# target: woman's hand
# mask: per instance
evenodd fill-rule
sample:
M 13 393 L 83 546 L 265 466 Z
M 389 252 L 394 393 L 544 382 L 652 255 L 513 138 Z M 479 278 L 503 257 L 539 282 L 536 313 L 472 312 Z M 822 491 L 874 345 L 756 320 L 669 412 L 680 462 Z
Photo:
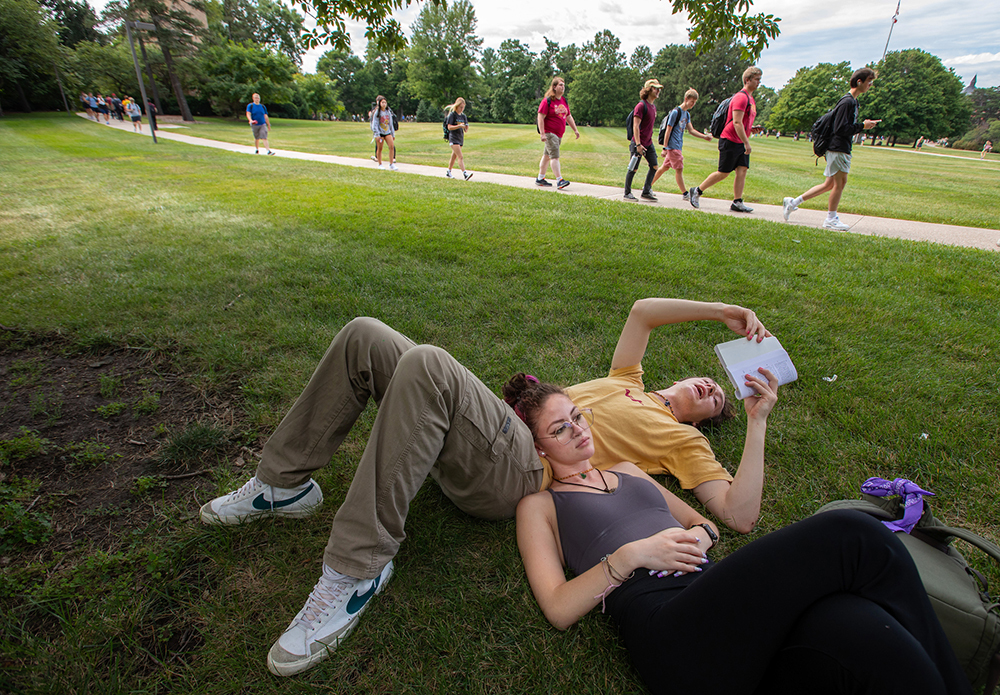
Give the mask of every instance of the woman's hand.
M 757 371 L 766 378 L 756 375 L 746 375 L 745 385 L 754 389 L 756 393 L 743 400 L 744 406 L 749 419 L 761 419 L 765 420 L 777 402 L 778 380 L 771 372 L 764 367 L 760 367 Z
M 629 552 L 630 564 L 633 568 L 643 567 L 648 569 L 673 573 L 684 573 L 698 571 L 707 560 L 707 556 L 698 545 L 700 535 L 695 531 L 674 527 L 659 532 L 647 538 L 626 545 Z
M 758 343 L 772 334 L 764 326 L 753 311 L 736 305 L 725 305 L 721 321 L 735 332 L 749 339 L 756 335 Z

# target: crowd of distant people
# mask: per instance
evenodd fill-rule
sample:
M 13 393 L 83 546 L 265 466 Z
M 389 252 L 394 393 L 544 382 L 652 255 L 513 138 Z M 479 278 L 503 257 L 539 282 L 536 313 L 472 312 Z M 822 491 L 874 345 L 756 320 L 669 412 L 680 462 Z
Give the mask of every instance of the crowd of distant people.
M 137 101 L 128 95 L 123 95 L 120 99 L 115 92 L 106 97 L 99 93 L 81 92 L 80 100 L 88 117 L 95 121 L 110 124 L 112 119 L 124 122 L 127 115 L 135 132 L 142 132 L 142 110 Z M 150 110 L 156 110 L 153 105 L 149 103 Z
M 743 198 L 753 145 L 750 137 L 769 137 L 772 133 L 754 125 L 758 110 L 753 96 L 762 79 L 762 70 L 754 65 L 743 72 L 743 88 L 724 102 L 714 116 L 711 132 L 694 129 L 690 115 L 700 96 L 696 89 L 687 89 L 680 104 L 671 109 L 660 123 L 658 137 L 663 160 L 661 165 L 653 139 L 657 118 L 656 101 L 664 88 L 655 78 L 646 81 L 639 93 L 639 100 L 628 119 L 629 159 L 624 185 L 624 200 L 658 200 L 652 186 L 671 168 L 682 198 L 698 209 L 703 192 L 734 174 L 731 212 L 752 213 Z M 803 201 L 829 192 L 828 211 L 823 227 L 843 231 L 851 228 L 839 219 L 837 210 L 850 171 L 852 143 L 864 143 L 864 131 L 875 127 L 879 120 L 858 120 L 860 105 L 857 98 L 871 87 L 876 77 L 875 71 L 867 67 L 857 70 L 850 79 L 850 89 L 831 111 L 834 126 L 825 156 L 824 182 L 795 197 L 783 198 L 783 215 L 786 221 Z M 565 78 L 554 76 L 537 109 L 536 127 L 543 149 L 535 182 L 537 187 L 563 189 L 571 184 L 563 175 L 560 159 L 561 143 L 568 126 L 578 140 L 581 136 L 566 98 Z M 367 114 L 352 114 L 351 121 L 369 121 L 374 149 L 371 158 L 380 169 L 398 170 L 396 138 L 400 121 L 414 121 L 414 116 L 397 117 L 385 96 L 379 95 Z M 457 178 L 452 169 L 457 165 L 464 180 L 472 179 L 473 173 L 466 168 L 463 146 L 470 127 L 464 98 L 459 97 L 444 109 L 443 136 L 451 151 L 445 177 Z M 710 142 L 717 138 L 719 153 L 718 168 L 698 185 L 688 189 L 684 181 L 683 141 L 685 133 Z M 141 109 L 133 98 L 82 93 L 80 97 L 88 116 L 96 121 L 130 118 L 136 131 L 141 132 Z M 256 154 L 263 145 L 268 155 L 273 155 L 267 137 L 272 125 L 258 93 L 245 111 L 253 133 Z M 632 193 L 632 183 L 643 159 L 648 168 L 638 197 Z M 992 149 L 992 143 L 987 141 L 980 156 L 983 160 Z M 885 143 L 885 136 L 871 136 L 873 144 Z M 920 152 L 926 138 L 920 137 L 914 146 Z M 546 179 L 550 171 L 555 183 Z M 800 133 L 790 135 L 798 141 Z M 774 131 L 777 140 L 783 133 Z

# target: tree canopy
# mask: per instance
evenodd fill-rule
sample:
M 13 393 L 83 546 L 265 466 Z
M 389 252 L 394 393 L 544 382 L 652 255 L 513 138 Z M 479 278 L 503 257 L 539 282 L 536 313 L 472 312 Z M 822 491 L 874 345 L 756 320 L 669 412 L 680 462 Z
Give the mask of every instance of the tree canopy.
M 850 63 L 846 61 L 836 64 L 820 63 L 815 66 L 800 68 L 782 90 L 766 122 L 768 127 L 781 131 L 805 131 L 810 129 L 815 120 L 834 107 L 838 100 L 848 91 L 850 78 L 853 72 Z
M 414 95 L 427 100 L 436 107 L 442 107 L 460 96 L 467 98 L 478 78 L 475 68 L 482 41 L 475 33 L 477 22 L 472 4 L 467 0 L 458 0 L 446 6 L 432 3 L 424 6 L 412 27 L 411 47 L 408 52 L 409 63 L 406 76 Z
M 890 53 L 875 66 L 878 76 L 861 107 L 866 118 L 880 119 L 879 132 L 907 139 L 952 137 L 961 135 L 969 129 L 972 106 L 970 98 L 962 94 L 963 84 L 953 70 L 944 67 L 939 58 L 919 49 L 909 49 Z
M 671 0 L 672 14 L 687 13 L 690 24 L 689 35 L 697 53 L 701 53 L 719 44 L 740 44 L 745 60 L 756 60 L 772 38 L 778 37 L 780 18 L 764 13 L 750 14 L 753 0 Z M 416 0 L 291 0 L 301 6 L 306 13 L 316 18 L 317 25 L 315 29 L 306 33 L 304 39 L 309 48 L 329 43 L 337 50 L 348 50 L 350 43 L 346 22 L 351 19 L 367 26 L 365 37 L 383 50 L 389 52 L 400 50 L 407 44 L 401 26 L 391 15 L 395 11 L 411 5 Z M 441 0 L 429 0 L 432 6 L 437 7 L 446 4 Z

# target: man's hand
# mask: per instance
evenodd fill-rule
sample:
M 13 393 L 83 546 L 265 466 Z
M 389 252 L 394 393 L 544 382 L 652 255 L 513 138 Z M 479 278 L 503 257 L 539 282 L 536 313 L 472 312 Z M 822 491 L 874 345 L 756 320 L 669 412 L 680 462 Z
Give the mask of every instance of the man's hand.
M 580 134 L 579 130 L 575 130 L 575 138 L 578 140 L 580 138 Z
M 723 310 L 722 322 L 733 331 L 744 336 L 749 340 L 756 336 L 758 343 L 772 334 L 764 326 L 753 311 L 736 305 L 726 305 Z
M 546 135 L 543 131 L 543 133 L 540 133 L 540 141 L 544 144 L 546 141 Z
M 758 372 L 766 377 L 766 381 L 757 375 L 746 374 L 745 385 L 754 389 L 757 393 L 742 400 L 749 419 L 765 420 L 777 402 L 778 380 L 771 372 L 763 367 L 759 367 Z
M 875 120 L 869 119 L 865 119 L 863 126 L 864 129 L 870 129 L 874 127 L 881 122 L 881 119 Z

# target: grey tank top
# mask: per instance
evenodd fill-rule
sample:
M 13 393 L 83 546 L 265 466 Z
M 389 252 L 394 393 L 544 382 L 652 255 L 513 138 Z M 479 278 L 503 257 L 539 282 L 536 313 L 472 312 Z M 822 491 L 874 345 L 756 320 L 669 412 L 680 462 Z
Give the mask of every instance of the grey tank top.
M 613 473 L 619 480 L 618 488 L 610 494 L 572 491 L 549 490 L 554 502 L 563 554 L 567 564 L 577 576 L 598 564 L 604 556 L 615 551 L 626 543 L 648 537 L 665 529 L 682 526 L 672 515 L 662 495 L 653 484 L 646 480 L 630 475 Z

